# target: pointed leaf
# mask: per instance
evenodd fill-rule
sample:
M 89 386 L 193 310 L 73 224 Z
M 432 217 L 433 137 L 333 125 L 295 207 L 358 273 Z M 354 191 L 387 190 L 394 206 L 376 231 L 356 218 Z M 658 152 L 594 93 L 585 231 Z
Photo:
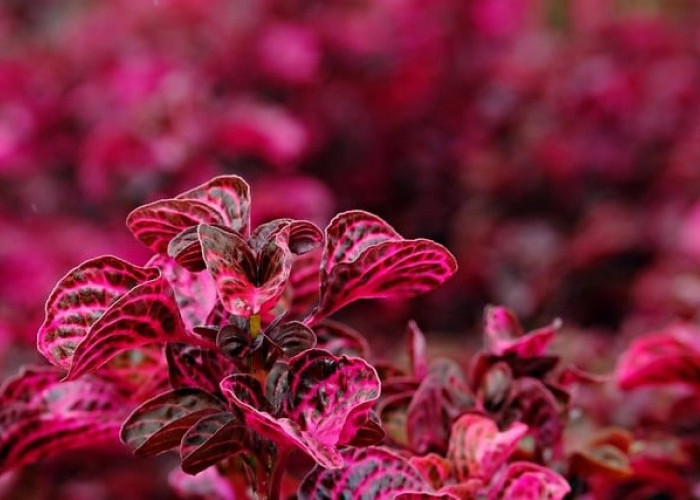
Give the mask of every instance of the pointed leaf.
M 488 306 L 485 311 L 485 328 L 487 349 L 499 356 L 513 354 L 522 357 L 534 357 L 543 355 L 553 340 L 557 331 L 561 328 L 561 320 L 556 320 L 547 326 L 525 333 L 519 323 L 513 312 L 504 307 Z
M 410 297 L 427 292 L 435 288 L 455 273 L 457 268 L 456 260 L 444 247 L 432 241 L 423 239 L 405 240 L 379 218 L 363 212 L 342 213 L 332 220 L 326 231 L 326 242 L 321 267 L 321 289 L 319 306 L 307 322 L 314 323 L 357 299 L 396 297 Z
M 412 320 L 408 322 L 407 330 L 409 341 L 409 356 L 412 374 L 416 379 L 421 380 L 428 374 L 428 364 L 426 350 L 427 349 L 425 337 L 423 333 L 415 322 Z
M 495 422 L 489 418 L 478 414 L 464 414 L 453 424 L 447 457 L 454 464 L 456 476 L 459 481 L 465 481 L 469 478 L 482 478 L 488 480 L 507 460 L 517 447 L 520 441 L 528 431 L 528 426 L 517 422 L 504 432 L 500 432 Z
M 195 474 L 220 461 L 246 449 L 248 436 L 246 427 L 240 419 L 230 412 L 221 412 L 205 416 L 195 423 L 182 437 L 180 451 L 182 459 L 181 465 L 183 470 L 190 474 Z
M 222 403 L 214 396 L 200 389 L 187 388 L 174 390 L 160 395 L 142 404 L 123 423 L 120 434 L 121 440 L 134 451 L 135 455 L 144 456 L 158 454 L 169 450 L 179 445 L 182 437 L 188 429 L 204 416 L 224 410 Z
M 127 216 L 126 224 L 129 229 L 139 241 L 153 251 L 160 254 L 166 254 L 171 240 L 183 231 L 200 223 L 215 224 L 224 222 L 217 210 L 205 203 L 199 201 L 183 199 L 164 199 L 147 204 L 136 209 Z
M 216 209 L 220 214 L 225 225 L 247 238 L 250 226 L 250 192 L 249 185 L 240 177 L 233 175 L 220 176 L 177 196 L 178 199 L 185 199 L 198 200 Z
M 343 452 L 344 468 L 329 470 L 316 466 L 306 477 L 300 486 L 298 494 L 299 500 L 326 498 L 389 500 L 403 492 L 431 492 L 431 488 L 425 482 L 418 471 L 406 460 L 388 449 L 377 447 L 350 448 Z
M 98 368 L 120 353 L 144 345 L 168 341 L 187 341 L 188 337 L 181 320 L 172 289 L 163 276 L 139 285 L 118 299 L 92 326 L 87 335 L 77 347 L 74 354 L 68 377 L 75 378 L 82 374 Z
M 241 412 L 244 418 L 246 426 L 255 433 L 275 443 L 279 449 L 298 448 L 316 461 L 316 463 L 326 468 L 340 468 L 343 464 L 342 457 L 333 446 L 326 445 L 317 439 L 309 432 L 302 430 L 297 423 L 287 418 L 276 418 L 269 413 L 270 405 L 266 400 L 261 401 L 262 389 L 257 380 L 250 376 L 241 374 L 235 374 L 223 380 L 221 384 L 221 389 L 233 406 Z
M 76 347 L 87 335 L 91 327 L 115 301 L 138 285 L 158 277 L 159 271 L 154 268 L 141 268 L 112 256 L 103 256 L 85 262 L 72 270 L 58 282 L 48 299 L 45 307 L 46 317 L 38 333 L 37 345 L 39 351 L 53 364 L 66 370 L 70 367 Z

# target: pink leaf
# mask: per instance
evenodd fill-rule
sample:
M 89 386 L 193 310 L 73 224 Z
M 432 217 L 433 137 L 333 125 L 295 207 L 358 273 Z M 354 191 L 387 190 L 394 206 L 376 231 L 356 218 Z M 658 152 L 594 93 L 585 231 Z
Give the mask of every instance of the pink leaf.
M 442 246 L 427 239 L 404 240 L 387 224 L 378 217 L 362 211 L 352 211 L 340 214 L 333 219 L 326 230 L 326 241 L 321 266 L 321 289 L 319 305 L 307 322 L 313 323 L 358 299 L 395 297 L 410 297 L 427 292 L 435 288 L 455 273 L 457 268 L 456 259 Z
M 181 266 L 191 272 L 195 273 L 200 272 L 206 269 L 206 265 L 203 259 L 202 253 L 202 249 L 196 225 L 184 230 L 176 236 L 168 243 L 167 254 L 169 256 Z
M 370 347 L 363 335 L 346 325 L 336 321 L 330 320 L 325 320 L 314 327 L 317 338 L 317 346 L 335 355 L 341 355 L 358 356 L 366 359 L 370 357 Z
M 276 242 L 269 242 L 261 251 L 260 256 L 256 256 L 248 243 L 235 233 L 211 226 L 201 225 L 198 230 L 203 250 L 203 255 L 208 269 L 215 282 L 219 296 L 225 309 L 233 314 L 247 317 L 273 307 L 283 293 L 291 267 L 291 253 Z
M 129 229 L 139 241 L 156 253 L 166 254 L 171 241 L 182 232 L 201 223 L 212 224 L 220 224 L 224 222 L 218 211 L 204 202 L 186 199 L 164 199 L 147 204 L 136 209 L 127 216 L 126 224 Z
M 487 349 L 491 352 L 499 356 L 510 354 L 514 354 L 521 357 L 534 357 L 543 355 L 553 340 L 556 333 L 561 327 L 561 320 L 556 320 L 550 325 L 525 333 L 513 312 L 504 307 L 496 306 L 488 306 L 485 311 L 485 329 Z
M 233 175 L 220 176 L 177 196 L 177 199 L 198 200 L 216 209 L 222 218 L 222 223 L 247 238 L 250 230 L 250 190 L 248 184 L 240 177 Z
M 4 381 L 0 387 L 0 409 L 11 404 L 29 404 L 36 398 L 42 394 L 45 389 L 59 382 L 63 377 L 63 373 L 59 370 L 53 367 L 23 367 L 18 374 L 8 378 Z
M 334 446 L 328 445 L 315 438 L 311 432 L 305 431 L 294 421 L 284 417 L 277 418 L 270 414 L 271 407 L 265 398 L 258 381 L 249 375 L 236 374 L 228 377 L 221 382 L 221 390 L 228 398 L 232 405 L 242 413 L 247 427 L 256 433 L 276 443 L 279 449 L 292 448 L 298 448 L 314 459 L 316 463 L 326 468 L 338 468 L 343 466 L 342 456 L 335 450 Z
M 508 465 L 500 483 L 495 490 L 498 494 L 497 498 L 504 500 L 562 500 L 572 489 L 565 479 L 555 472 L 542 466 L 529 462 L 515 462 Z
M 174 469 L 169 475 L 168 482 L 178 498 L 185 500 L 237 500 L 234 489 L 231 485 L 227 477 L 223 476 L 217 471 L 215 467 L 210 467 L 193 476 L 185 473 L 178 468 Z
M 53 382 L 53 375 L 48 372 L 43 376 L 37 372 L 27 371 L 25 375 L 21 375 L 5 385 L 0 398 L 3 402 L 0 412 L 0 474 L 8 470 L 63 453 L 68 450 L 86 447 L 105 440 L 115 439 L 128 404 L 111 385 L 95 378 L 89 378 L 66 382 Z M 35 387 L 36 392 L 30 401 L 24 391 L 31 386 Z
M 220 401 L 210 394 L 200 389 L 189 389 L 179 389 L 162 394 L 142 404 L 123 423 L 120 434 L 122 441 L 133 450 L 136 455 L 144 456 L 158 454 L 178 446 L 182 437 L 189 428 L 206 415 L 222 411 L 224 407 Z
M 380 393 L 380 380 L 373 367 L 360 358 L 336 357 L 325 351 L 315 349 L 306 351 L 289 361 L 288 379 L 289 395 L 285 407 L 286 413 L 324 444 L 333 445 L 338 443 L 342 434 L 354 435 L 357 429 L 345 429 L 346 425 L 353 425 L 349 418 L 352 413 L 368 410 L 378 398 Z
M 309 312 L 316 303 L 318 299 L 320 281 L 319 272 L 321 252 L 319 249 L 300 255 L 294 257 L 290 275 L 288 282 L 288 288 L 291 292 L 291 300 L 290 313 L 296 317 L 301 317 Z
M 195 474 L 220 461 L 244 450 L 248 439 L 248 431 L 239 418 L 228 412 L 221 412 L 205 416 L 195 423 L 182 437 L 180 449 L 182 460 L 181 465 L 183 470 L 190 474 Z
M 140 268 L 113 256 L 103 256 L 85 262 L 71 271 L 59 281 L 47 300 L 45 320 L 38 333 L 37 345 L 39 350 L 52 364 L 65 369 L 70 368 L 77 347 L 89 333 L 91 328 L 118 299 L 139 285 L 157 278 L 160 272 L 154 268 Z
M 696 340 L 699 335 L 697 328 L 682 325 L 672 327 L 667 331 L 657 333 L 633 340 L 627 351 L 620 357 L 615 372 L 618 385 L 625 390 L 633 389 L 638 387 L 679 383 L 695 387 L 700 387 L 700 349 Z
M 316 466 L 306 477 L 300 486 L 298 494 L 300 500 L 308 500 L 322 498 L 330 498 L 357 499 L 370 498 L 374 500 L 390 500 L 402 493 L 431 492 L 431 488 L 426 483 L 418 471 L 406 460 L 388 449 L 377 447 L 350 448 L 343 452 L 345 467 L 333 471 Z
M 453 424 L 448 453 L 448 457 L 454 465 L 458 481 L 465 481 L 470 478 L 478 478 L 489 479 L 506 461 L 516 448 L 529 429 L 525 424 L 515 423 L 504 432 L 500 432 L 495 422 L 489 418 L 478 414 L 464 414 Z
M 160 276 L 137 286 L 122 296 L 93 324 L 88 333 L 75 350 L 69 372 L 68 377 L 75 378 L 82 374 L 98 368 L 120 353 L 144 345 L 168 341 L 188 341 L 179 313 L 172 289 L 164 277 Z
M 453 466 L 451 461 L 441 456 L 434 453 L 430 453 L 423 456 L 412 456 L 409 460 L 412 465 L 416 468 L 430 485 L 437 490 L 450 479 L 453 474 Z

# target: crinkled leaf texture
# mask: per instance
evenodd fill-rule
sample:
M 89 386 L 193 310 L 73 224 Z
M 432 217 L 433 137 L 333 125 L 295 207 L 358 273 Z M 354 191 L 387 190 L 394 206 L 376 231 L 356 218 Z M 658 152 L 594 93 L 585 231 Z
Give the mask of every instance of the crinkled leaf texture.
M 496 471 L 500 469 L 516 448 L 519 442 L 527 434 L 528 427 L 521 423 L 515 423 L 505 431 L 500 432 L 495 422 L 486 416 L 475 414 L 464 414 L 453 425 L 449 443 L 448 458 L 452 463 L 457 477 L 461 482 L 471 478 L 489 479 Z
M 197 241 L 185 237 L 186 243 L 183 243 L 183 234 L 200 223 L 221 225 L 230 228 L 247 239 L 250 228 L 250 197 L 248 184 L 239 176 L 219 176 L 172 199 L 159 200 L 140 207 L 131 212 L 127 218 L 127 226 L 138 240 L 156 253 L 168 254 L 182 263 L 180 258 L 184 249 L 189 249 L 189 255 L 196 254 L 192 247 L 198 247 Z M 178 240 L 177 244 L 171 245 L 174 239 Z
M 116 439 L 119 427 L 130 405 L 111 384 L 91 376 L 72 381 L 60 382 L 60 371 L 53 369 L 26 369 L 17 376 L 7 380 L 0 391 L 0 473 L 46 458 L 58 455 L 68 450 L 89 446 L 101 441 Z
M 392 451 L 379 447 L 368 447 L 366 448 L 349 448 L 343 452 L 344 467 L 333 470 L 316 466 L 305 478 L 298 491 L 299 500 L 309 500 L 323 498 L 334 498 L 386 500 L 397 498 L 402 493 L 410 494 L 432 493 L 432 489 L 425 481 L 419 472 L 408 461 Z M 407 498 L 422 498 L 420 497 L 403 497 Z M 427 498 L 437 498 L 432 496 Z
M 431 291 L 455 273 L 457 268 L 456 260 L 449 251 L 437 243 L 425 239 L 405 240 L 387 223 L 380 218 L 364 211 L 356 210 L 342 213 L 334 218 L 326 229 L 326 240 L 322 257 L 320 277 L 321 281 L 319 305 L 308 321 L 314 323 L 357 299 L 394 297 L 399 296 L 408 297 Z
M 87 372 L 96 370 L 118 355 L 144 345 L 167 341 L 187 340 L 187 336 L 179 312 L 173 290 L 157 268 L 140 268 L 113 256 L 103 256 L 86 262 L 69 272 L 56 286 L 46 303 L 46 318 L 38 333 L 37 343 L 39 351 L 53 364 L 69 371 L 68 377 L 74 379 Z
M 335 446 L 350 441 L 368 424 L 372 430 L 376 424 L 371 421 L 370 410 L 380 393 L 380 382 L 375 370 L 361 358 L 336 357 L 326 351 L 311 349 L 291 358 L 288 365 L 278 364 L 268 384 L 267 397 L 257 379 L 247 375 L 236 374 L 224 379 L 221 385 L 222 391 L 243 415 L 247 425 L 257 433 L 275 442 L 279 448 L 297 447 L 309 455 L 322 467 L 337 468 L 343 465 L 342 459 Z
M 533 357 L 543 355 L 553 340 L 561 325 L 561 320 L 556 320 L 549 325 L 526 333 L 523 329 L 514 313 L 507 308 L 500 306 L 488 306 L 485 311 L 484 325 L 487 349 L 492 353 L 499 356 L 514 354 L 520 357 Z
M 219 399 L 200 389 L 192 388 L 174 390 L 160 395 L 142 404 L 126 419 L 121 427 L 120 436 L 122 441 L 138 455 L 145 456 L 158 454 L 179 446 L 182 438 L 187 431 L 201 418 L 214 413 L 220 412 L 226 408 Z
M 634 340 L 626 352 L 620 357 L 616 369 L 616 379 L 619 386 L 623 389 L 628 390 L 644 386 L 671 384 L 684 384 L 700 389 L 700 339 L 700 332 L 696 327 L 688 325 L 675 325 L 664 331 Z

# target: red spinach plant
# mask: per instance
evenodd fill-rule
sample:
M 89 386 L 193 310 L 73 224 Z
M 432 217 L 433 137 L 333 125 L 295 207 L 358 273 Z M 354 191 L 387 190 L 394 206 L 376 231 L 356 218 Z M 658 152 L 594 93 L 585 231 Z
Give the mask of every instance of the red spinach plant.
M 425 239 L 406 240 L 380 218 L 360 210 L 337 214 L 324 232 L 308 221 L 278 219 L 251 228 L 249 186 L 238 176 L 223 176 L 171 199 L 159 200 L 132 211 L 126 223 L 135 236 L 156 254 L 143 268 L 109 255 L 83 262 L 61 279 L 47 300 L 45 320 L 38 333 L 38 349 L 53 367 L 24 369 L 19 375 L 6 381 L 0 393 L 0 472 L 119 434 L 121 440 L 139 456 L 153 455 L 179 447 L 182 470 L 194 475 L 214 465 L 241 497 L 252 493 L 262 498 L 278 498 L 288 453 L 299 450 L 322 470 L 338 470 L 347 466 L 349 455 L 360 453 L 360 447 L 381 442 L 385 436 L 374 408 L 380 394 L 380 379 L 374 367 L 360 357 L 342 354 L 358 337 L 326 317 L 357 299 L 416 295 L 433 289 L 456 272 L 456 260 L 443 246 Z

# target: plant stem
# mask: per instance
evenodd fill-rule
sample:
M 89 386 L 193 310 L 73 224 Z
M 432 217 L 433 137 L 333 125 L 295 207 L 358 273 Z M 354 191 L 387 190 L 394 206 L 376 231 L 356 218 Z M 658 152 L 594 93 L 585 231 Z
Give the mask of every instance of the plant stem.
M 272 500 L 279 500 L 282 480 L 288 456 L 291 448 L 287 448 L 278 450 L 278 454 L 272 473 L 272 478 L 270 484 L 268 499 Z

